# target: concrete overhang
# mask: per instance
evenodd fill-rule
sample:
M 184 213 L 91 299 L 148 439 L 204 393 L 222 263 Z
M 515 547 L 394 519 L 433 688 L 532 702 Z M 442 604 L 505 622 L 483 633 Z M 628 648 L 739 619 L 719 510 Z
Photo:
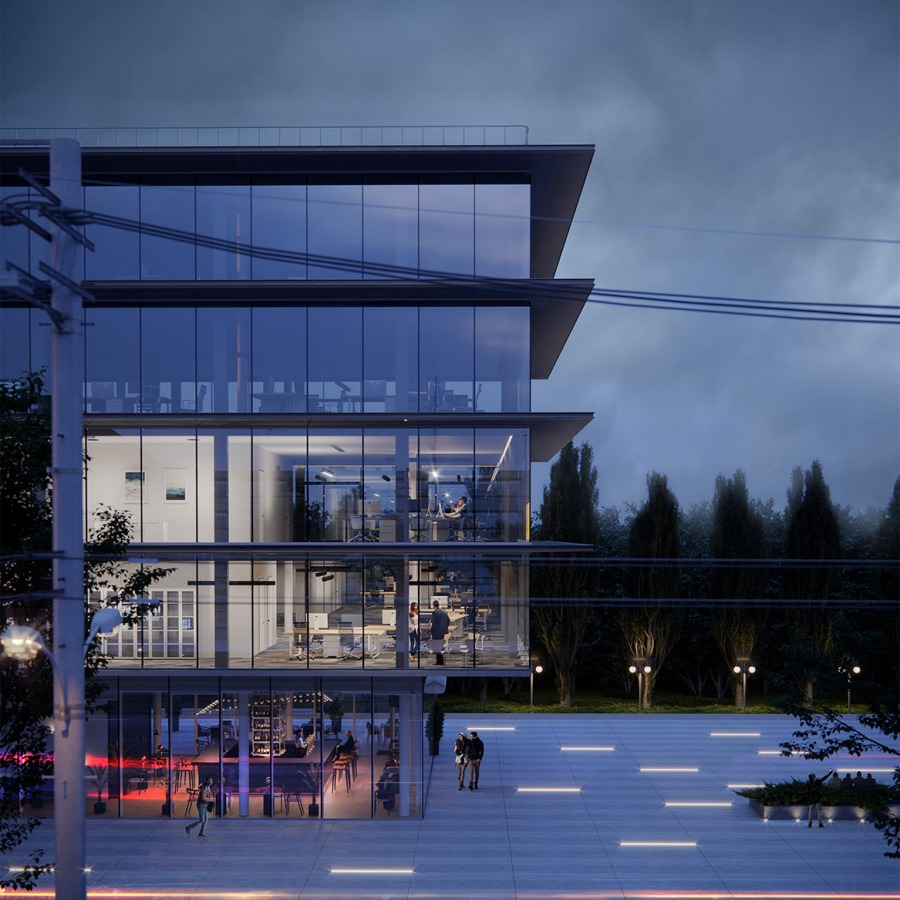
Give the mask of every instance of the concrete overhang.
M 185 414 L 181 413 L 151 415 L 91 414 L 84 417 L 85 426 L 93 436 L 112 435 L 123 429 L 134 429 L 151 425 L 155 428 L 163 426 L 175 429 L 193 428 L 248 429 L 286 429 L 291 428 L 404 430 L 418 428 L 430 429 L 445 428 L 487 428 L 513 431 L 529 427 L 531 435 L 531 462 L 547 462 L 593 420 L 591 413 L 486 413 L 468 412 L 464 413 L 360 413 L 311 415 L 302 413 Z
M 518 180 L 532 185 L 531 212 L 532 218 L 531 273 L 534 278 L 553 278 L 594 153 L 593 145 L 527 145 L 449 146 L 436 145 L 411 147 L 224 147 L 82 148 L 82 170 L 85 181 L 135 182 L 139 179 L 160 183 L 246 183 L 248 179 L 273 182 L 307 181 L 313 182 L 358 181 L 363 177 L 371 183 L 387 183 L 419 177 L 434 182 L 460 180 Z M 17 174 L 20 166 L 36 177 L 48 177 L 48 149 L 13 147 L 0 152 L 0 176 L 5 184 L 22 184 Z

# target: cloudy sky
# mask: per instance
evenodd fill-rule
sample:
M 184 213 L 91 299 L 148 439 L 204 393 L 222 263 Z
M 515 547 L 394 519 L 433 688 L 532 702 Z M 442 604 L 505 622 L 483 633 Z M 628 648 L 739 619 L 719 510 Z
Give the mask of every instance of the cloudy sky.
M 3 126 L 522 124 L 530 127 L 530 142 L 595 144 L 596 154 L 558 275 L 596 279 L 597 287 L 830 303 L 897 304 L 900 297 L 900 19 L 896 0 L 388 0 L 129 0 L 2 0 L 0 112 Z M 664 472 L 683 506 L 711 498 L 715 476 L 745 470 L 752 495 L 782 505 L 792 468 L 821 458 L 834 501 L 858 509 L 886 504 L 900 469 L 900 329 L 896 326 L 799 322 L 591 305 L 585 311 L 551 379 L 534 387 L 535 409 L 593 411 L 596 421 L 580 436 L 594 445 L 603 506 L 641 500 L 650 470 Z M 538 466 L 534 487 L 546 480 L 548 466 Z

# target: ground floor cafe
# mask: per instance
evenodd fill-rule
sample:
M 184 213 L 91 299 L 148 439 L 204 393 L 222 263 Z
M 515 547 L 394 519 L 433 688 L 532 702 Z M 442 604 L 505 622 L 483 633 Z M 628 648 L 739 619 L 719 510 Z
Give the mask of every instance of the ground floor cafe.
M 212 777 L 217 815 L 224 817 L 363 818 L 384 817 L 421 817 L 423 805 L 423 679 L 406 679 L 233 676 L 172 677 L 156 674 L 150 676 L 106 678 L 106 691 L 88 720 L 86 771 L 87 817 L 149 817 L 196 818 L 196 800 L 202 781 Z M 25 811 L 53 816 L 53 777 Z

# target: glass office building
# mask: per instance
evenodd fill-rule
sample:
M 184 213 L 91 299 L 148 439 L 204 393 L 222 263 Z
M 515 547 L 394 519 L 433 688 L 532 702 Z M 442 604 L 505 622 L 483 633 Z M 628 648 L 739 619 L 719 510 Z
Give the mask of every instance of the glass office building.
M 589 421 L 590 414 L 532 412 L 530 381 L 548 377 L 593 285 L 554 276 L 594 148 L 519 144 L 488 146 L 90 147 L 82 156 L 87 235 L 96 246 L 78 261 L 78 274 L 95 300 L 84 305 L 85 535 L 102 509 L 125 509 L 134 525 L 129 565 L 157 564 L 171 570 L 149 593 L 150 611 L 107 640 L 106 704 L 89 722 L 89 763 L 110 765 L 108 816 L 179 816 L 190 813 L 199 779 L 214 777 L 220 815 L 421 816 L 424 781 L 423 696 L 428 676 L 505 678 L 529 675 L 528 560 L 552 547 L 530 542 L 530 463 L 549 459 Z M 49 337 L 42 312 L 24 305 L 0 309 L 0 379 L 49 365 Z M 17 146 L 1 153 L 4 197 L 28 193 L 17 170 L 46 175 L 47 149 Z M 47 249 L 35 234 L 6 228 L 3 257 L 36 276 Z M 430 644 L 428 612 L 435 602 L 449 613 L 451 632 L 443 647 Z M 349 765 L 340 762 L 334 748 L 349 729 L 358 745 Z M 413 603 L 420 611 L 418 635 L 408 625 Z

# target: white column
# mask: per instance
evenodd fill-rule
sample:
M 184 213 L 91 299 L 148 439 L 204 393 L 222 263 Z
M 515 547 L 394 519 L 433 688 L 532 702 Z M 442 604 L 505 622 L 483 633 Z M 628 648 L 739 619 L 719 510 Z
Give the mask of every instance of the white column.
M 51 397 L 53 515 L 53 549 L 59 555 L 53 563 L 53 649 L 58 669 L 54 692 L 54 764 L 56 897 L 60 900 L 82 900 L 86 897 L 85 860 L 85 816 L 84 627 L 82 476 L 82 395 L 84 376 L 84 355 L 81 301 L 80 295 L 53 281 L 51 304 L 65 318 L 62 329 L 53 328 L 51 342 Z M 55 139 L 50 142 L 51 190 L 60 198 L 63 209 L 81 209 L 82 199 L 80 144 L 73 139 Z M 76 254 L 82 246 L 54 224 L 50 265 L 69 279 L 76 279 Z

